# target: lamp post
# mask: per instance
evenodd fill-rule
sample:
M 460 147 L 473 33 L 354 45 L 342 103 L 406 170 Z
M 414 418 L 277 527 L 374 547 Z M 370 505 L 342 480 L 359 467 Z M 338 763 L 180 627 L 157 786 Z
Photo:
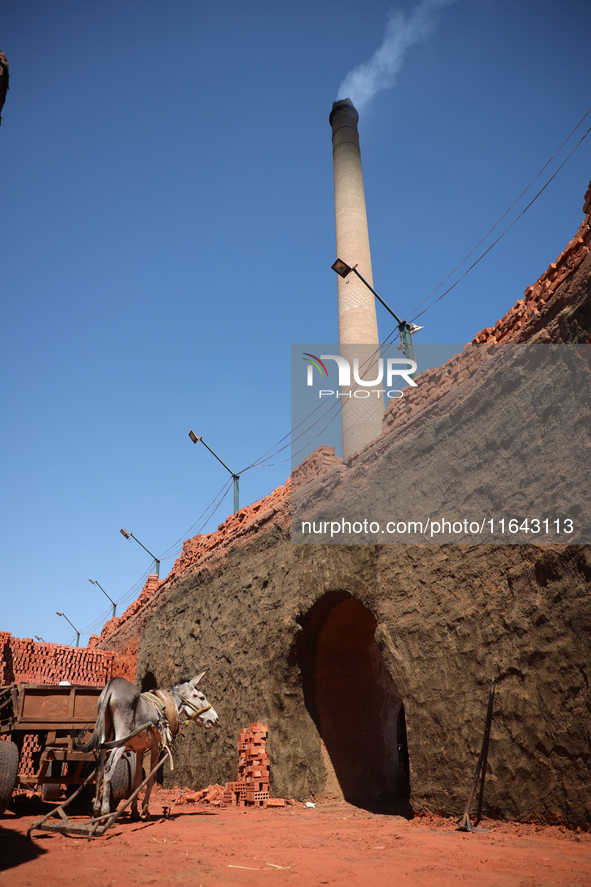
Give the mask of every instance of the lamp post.
M 352 272 L 358 277 L 395 319 L 397 323 L 401 338 L 402 350 L 406 358 L 416 363 L 416 359 L 412 337 L 412 334 L 423 328 L 414 324 L 410 324 L 406 321 L 401 320 L 358 271 L 356 267 L 352 267 L 338 258 L 331 267 L 340 277 L 344 279 Z M 410 374 L 411 378 L 415 374 Z
M 73 624 L 63 612 L 56 611 L 56 615 L 65 618 L 76 632 L 77 637 L 76 638 L 76 647 L 80 647 L 80 633 Z
M 127 539 L 133 538 L 153 559 L 156 565 L 156 575 L 159 577 L 160 560 L 153 555 L 133 534 L 134 533 L 129 532 L 122 528 L 120 531 L 123 536 Z
M 116 604 L 110 597 L 98 582 L 98 581 L 89 579 L 89 582 L 94 585 L 97 585 L 101 591 L 105 594 L 112 604 L 113 606 L 112 618 L 116 617 Z
M 234 484 L 234 512 L 239 511 L 239 475 L 232 472 L 231 470 L 221 459 L 205 442 L 202 437 L 198 437 L 192 430 L 188 433 L 190 438 L 194 444 L 202 443 L 232 476 Z

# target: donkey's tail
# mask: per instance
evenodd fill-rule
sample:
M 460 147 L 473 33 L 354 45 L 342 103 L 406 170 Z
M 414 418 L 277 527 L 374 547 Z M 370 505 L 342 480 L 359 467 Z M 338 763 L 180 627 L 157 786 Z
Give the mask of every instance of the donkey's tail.
M 80 734 L 73 737 L 73 744 L 76 750 L 83 752 L 89 752 L 100 746 L 105 739 L 106 711 L 110 701 L 110 694 L 104 694 L 104 690 L 99 700 L 97 717 L 94 730 L 91 737 L 88 742 L 82 743 L 80 739 Z

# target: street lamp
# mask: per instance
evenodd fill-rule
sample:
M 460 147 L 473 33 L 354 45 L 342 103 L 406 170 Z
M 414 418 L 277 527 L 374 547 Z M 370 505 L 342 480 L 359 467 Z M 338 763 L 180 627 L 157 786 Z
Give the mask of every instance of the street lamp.
M 73 624 L 63 612 L 56 611 L 56 614 L 61 617 L 65 618 L 76 632 L 77 636 L 76 641 L 76 647 L 80 647 L 80 633 Z
M 406 321 L 401 320 L 358 271 L 356 267 L 352 267 L 338 258 L 331 267 L 340 277 L 344 279 L 352 272 L 358 277 L 395 319 L 397 323 L 401 338 L 402 350 L 406 358 L 416 363 L 416 358 L 412 339 L 412 335 L 423 328 L 414 324 L 410 324 Z M 411 378 L 415 374 L 410 374 Z
M 234 512 L 238 512 L 239 508 L 239 475 L 232 472 L 231 470 L 209 446 L 205 442 L 202 437 L 198 437 L 192 430 L 188 433 L 190 438 L 194 444 L 202 443 L 232 476 L 234 484 Z
M 89 579 L 89 582 L 93 584 L 98 586 L 99 588 L 105 595 L 109 599 L 113 606 L 112 618 L 116 617 L 116 604 L 110 597 L 98 582 L 98 581 Z
M 120 531 L 123 536 L 127 539 L 133 538 L 154 560 L 156 565 L 156 575 L 159 577 L 160 560 L 153 555 L 132 533 L 125 530 L 126 529 L 121 529 Z

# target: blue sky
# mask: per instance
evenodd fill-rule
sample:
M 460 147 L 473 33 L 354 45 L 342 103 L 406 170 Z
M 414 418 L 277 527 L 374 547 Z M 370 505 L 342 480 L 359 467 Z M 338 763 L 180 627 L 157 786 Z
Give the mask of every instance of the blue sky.
M 2 235 L 2 617 L 0 628 L 16 635 L 70 643 L 75 633 L 55 611 L 64 611 L 86 641 L 110 614 L 110 603 L 88 580 L 96 578 L 122 609 L 135 597 L 150 567 L 149 555 L 118 532 L 124 526 L 162 559 L 162 576 L 170 570 L 183 538 L 214 529 L 232 510 L 231 490 L 209 523 L 198 521 L 230 477 L 204 448 L 192 445 L 187 433 L 194 428 L 234 471 L 243 471 L 289 432 L 291 343 L 337 341 L 337 322 L 331 143 L 328 116 L 340 84 L 351 69 L 369 60 L 382 41 L 389 16 L 397 10 L 408 19 L 417 3 L 346 0 L 297 4 L 177 2 L 5 0 L 0 17 L 0 47 L 10 62 L 11 84 L 0 127 Z M 375 287 L 399 315 L 412 319 L 415 306 L 431 293 L 511 205 L 589 110 L 588 1 L 458 0 L 433 11 L 431 35 L 409 47 L 392 87 L 381 90 L 364 105 L 359 123 Z M 422 316 L 424 343 L 462 342 L 496 321 L 561 252 L 582 221 L 583 196 L 591 175 L 591 135 L 514 227 L 456 288 Z M 243 472 L 240 504 L 253 503 L 289 475 L 289 449 L 266 466 Z M 506 227 L 555 171 L 591 123 L 591 114 L 500 227 Z M 378 322 L 384 339 L 392 329 L 389 316 L 378 307 Z

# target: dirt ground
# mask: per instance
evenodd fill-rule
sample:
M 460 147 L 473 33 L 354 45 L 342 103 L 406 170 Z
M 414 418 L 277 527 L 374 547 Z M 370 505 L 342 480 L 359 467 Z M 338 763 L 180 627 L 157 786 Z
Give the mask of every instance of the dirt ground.
M 564 828 L 488 821 L 480 824 L 491 832 L 474 834 L 459 832 L 455 821 L 440 817 L 415 817 L 411 822 L 397 816 L 373 814 L 340 801 L 317 801 L 315 807 L 289 806 L 280 809 L 213 807 L 195 803 L 180 803 L 184 793 L 159 789 L 152 794 L 150 822 L 132 823 L 126 816 L 102 837 L 90 840 L 36 831 L 27 842 L 27 829 L 48 807 L 35 797 L 19 803 L 19 816 L 9 809 L 0 820 L 0 885 L 43 887 L 126 887 L 139 884 L 156 884 L 160 887 L 208 887 L 212 885 L 303 887 L 309 885 L 359 885 L 363 887 L 391 887 L 398 884 L 425 887 L 450 887 L 463 882 L 490 887 L 580 887 L 591 883 L 591 834 L 569 831 Z

